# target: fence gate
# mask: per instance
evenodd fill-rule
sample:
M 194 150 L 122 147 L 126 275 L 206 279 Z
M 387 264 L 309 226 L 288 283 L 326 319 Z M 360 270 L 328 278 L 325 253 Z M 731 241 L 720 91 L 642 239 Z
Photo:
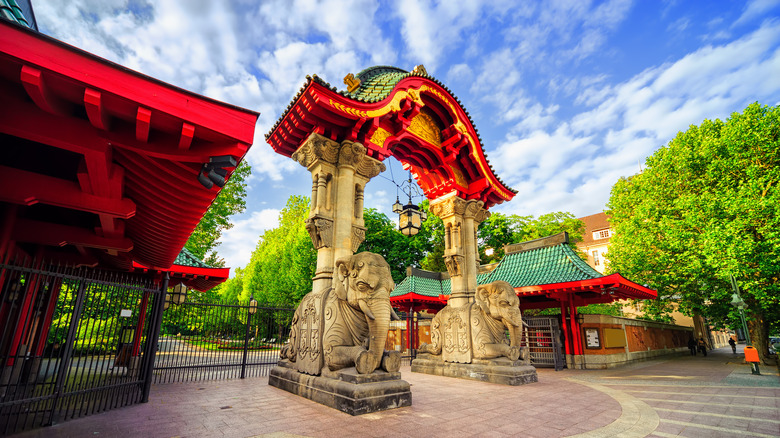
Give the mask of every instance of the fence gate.
M 162 304 L 160 288 L 156 287 L 152 279 L 135 275 L 100 272 L 90 269 L 61 268 L 35 262 L 0 265 L 0 359 L 2 366 L 0 373 L 0 436 L 31 428 L 49 425 L 66 420 L 140 402 L 148 395 L 147 360 L 151 354 L 146 341 L 153 325 L 153 312 Z
M 186 302 L 180 305 L 172 305 L 165 310 L 158 345 L 158 350 L 154 367 L 154 383 L 212 380 L 264 376 L 279 361 L 281 345 L 288 340 L 294 309 L 270 307 L 253 307 L 233 304 Z
M 531 317 L 522 317 L 525 324 L 523 337 L 529 348 L 531 364 L 536 367 L 553 367 L 556 371 L 564 368 L 565 364 L 560 337 L 561 332 L 559 326 L 559 321 L 557 317 L 535 316 Z

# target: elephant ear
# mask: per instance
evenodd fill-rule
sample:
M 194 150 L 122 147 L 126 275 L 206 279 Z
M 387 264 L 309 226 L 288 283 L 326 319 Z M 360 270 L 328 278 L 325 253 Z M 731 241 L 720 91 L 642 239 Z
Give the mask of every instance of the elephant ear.
M 490 314 L 489 303 L 489 296 L 490 294 L 489 285 L 481 285 L 477 287 L 475 296 L 475 300 L 481 309 L 485 314 Z
M 344 285 L 345 280 L 349 275 L 349 270 L 350 258 L 341 258 L 336 263 L 336 272 L 338 281 L 336 283 L 335 292 L 337 297 L 342 300 L 347 300 L 347 293 L 345 283 Z

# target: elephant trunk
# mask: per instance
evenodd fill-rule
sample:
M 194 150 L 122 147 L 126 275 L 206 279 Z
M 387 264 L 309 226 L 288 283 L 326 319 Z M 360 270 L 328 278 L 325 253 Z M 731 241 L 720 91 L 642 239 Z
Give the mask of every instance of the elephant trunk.
M 359 373 L 364 374 L 370 373 L 379 367 L 383 356 L 390 323 L 391 307 L 387 300 L 376 299 L 369 302 L 361 302 L 361 308 L 365 306 L 371 311 L 366 312 L 369 329 L 369 342 L 366 359 L 364 364 L 355 364 Z M 374 316 L 372 318 L 368 315 Z
M 515 346 L 519 346 L 521 341 L 520 336 L 522 325 L 522 314 L 519 308 L 511 308 L 507 314 L 503 319 L 504 323 L 508 330 L 510 335 L 510 345 Z

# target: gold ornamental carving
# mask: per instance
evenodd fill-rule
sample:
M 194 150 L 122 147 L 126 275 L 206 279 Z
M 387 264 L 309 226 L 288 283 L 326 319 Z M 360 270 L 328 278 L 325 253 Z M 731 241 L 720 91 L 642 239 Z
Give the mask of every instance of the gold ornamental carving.
M 377 128 L 372 135 L 370 139 L 370 142 L 378 146 L 384 147 L 385 142 L 391 135 L 391 133 L 382 128 Z
M 344 79 L 344 84 L 347 85 L 348 89 L 347 87 L 348 92 L 352 93 L 353 92 L 359 87 L 361 83 L 360 79 L 356 78 L 352 73 L 347 74 Z
M 440 130 L 432 117 L 424 112 L 420 112 L 412 119 L 408 130 L 424 140 L 438 147 L 441 146 L 442 140 L 441 130 Z

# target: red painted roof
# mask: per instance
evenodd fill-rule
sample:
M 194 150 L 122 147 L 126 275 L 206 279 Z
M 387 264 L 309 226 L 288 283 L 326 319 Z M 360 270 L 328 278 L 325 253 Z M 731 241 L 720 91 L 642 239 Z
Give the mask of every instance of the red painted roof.
M 156 270 L 168 270 L 199 220 L 219 192 L 218 186 L 206 190 L 196 178 L 211 156 L 229 156 L 241 160 L 252 143 L 258 113 L 219 102 L 161 82 L 41 34 L 0 20 L 0 142 L 5 147 L 0 162 L 1 201 L 16 209 L 11 238 L 21 251 L 30 252 L 43 246 L 45 258 L 81 264 L 132 269 L 134 262 Z M 234 168 L 226 168 L 228 178 Z

